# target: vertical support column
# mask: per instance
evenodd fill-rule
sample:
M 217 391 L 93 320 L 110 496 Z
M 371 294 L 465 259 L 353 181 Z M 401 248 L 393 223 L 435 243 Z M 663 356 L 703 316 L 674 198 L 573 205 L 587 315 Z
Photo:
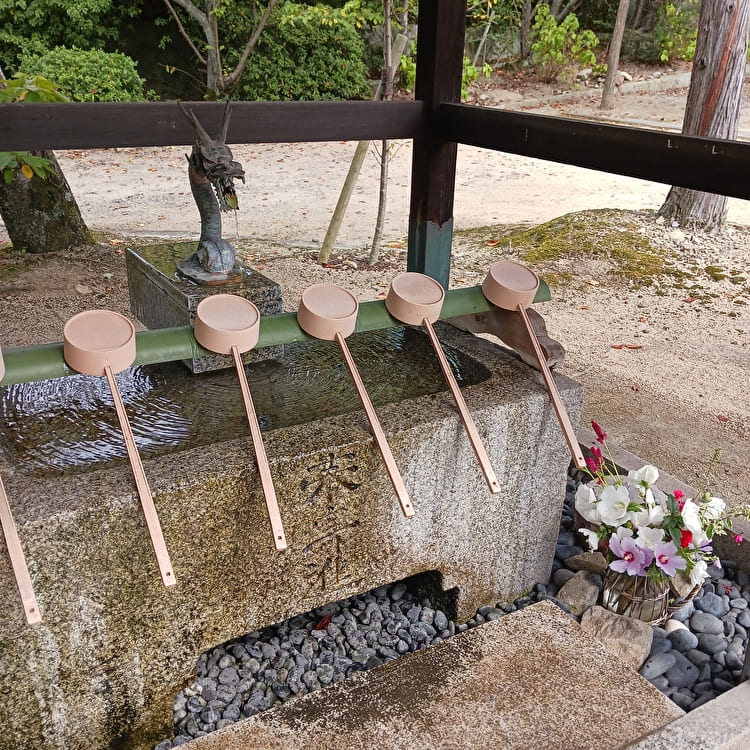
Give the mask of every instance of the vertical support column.
M 407 269 L 427 274 L 438 281 L 447 289 L 449 283 L 457 143 L 444 141 L 436 134 L 433 127 L 433 115 L 442 102 L 456 103 L 460 101 L 464 46 L 466 5 L 465 0 L 420 0 L 418 14 L 418 35 L 415 98 L 426 103 L 426 125 L 424 133 L 414 140 L 412 167 Z

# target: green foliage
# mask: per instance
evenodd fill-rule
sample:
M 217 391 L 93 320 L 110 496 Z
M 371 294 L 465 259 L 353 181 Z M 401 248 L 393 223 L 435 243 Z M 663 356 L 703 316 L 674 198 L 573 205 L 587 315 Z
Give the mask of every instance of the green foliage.
M 0 152 L 0 171 L 6 184 L 10 184 L 13 180 L 18 169 L 28 180 L 34 175 L 45 180 L 46 174 L 55 172 L 51 160 L 36 156 L 28 152 L 10 151 L 12 152 Z
M 312 7 L 293 3 L 285 3 L 276 15 L 274 24 L 269 24 L 263 32 L 253 53 L 249 58 L 236 92 L 238 98 L 250 100 L 330 100 L 368 98 L 367 71 L 363 61 L 365 53 L 364 42 L 357 32 L 357 24 L 362 22 L 362 16 L 348 11 L 348 3 L 340 9 L 323 6 Z
M 402 88 L 407 91 L 412 91 L 415 85 L 416 65 L 416 41 L 412 41 L 410 48 L 410 54 L 405 54 L 401 59 L 399 67 L 400 80 Z M 461 100 L 465 100 L 468 94 L 468 89 L 471 83 L 477 80 L 481 75 L 485 77 L 490 77 L 492 72 L 492 66 L 487 63 L 478 68 L 473 65 L 468 57 L 464 56 L 463 61 L 461 92 Z
M 694 58 L 697 35 L 697 21 L 699 10 L 699 4 L 693 3 L 675 3 L 669 2 L 659 8 L 654 31 L 659 48 L 658 60 L 665 63 L 678 59 L 690 61 Z
M 9 80 L 0 81 L 0 103 L 23 102 L 44 102 L 67 101 L 66 97 L 58 92 L 56 84 L 39 75 L 32 76 L 22 73 L 18 73 Z M 50 160 L 34 155 L 28 152 L 14 151 L 10 152 L 0 152 L 0 172 L 6 184 L 10 184 L 13 180 L 18 169 L 28 179 L 35 175 L 44 179 L 48 173 L 54 172 L 54 168 Z
M 135 62 L 130 58 L 120 53 L 107 53 L 100 50 L 84 50 L 58 47 L 42 55 L 24 57 L 22 61 L 23 68 L 57 81 L 62 91 L 73 101 L 99 101 L 103 102 L 122 101 L 143 101 L 143 80 L 138 75 Z
M 118 40 L 121 22 L 139 15 L 144 0 L 128 0 L 122 3 L 115 0 L 0 0 L 0 63 L 6 72 L 20 69 L 20 60 L 25 55 L 38 55 L 56 46 L 88 48 L 104 48 Z
M 532 54 L 541 78 L 546 82 L 554 82 L 575 63 L 592 67 L 596 61 L 593 51 L 598 45 L 598 39 L 592 31 L 588 30 L 579 31 L 579 23 L 575 14 L 569 14 L 559 25 L 551 14 L 549 5 L 543 4 L 538 6 L 533 25 L 534 40 L 531 46 Z
M 467 97 L 470 84 L 479 78 L 480 74 L 486 78 L 490 77 L 492 73 L 492 66 L 486 63 L 478 69 L 473 65 L 468 57 L 464 56 L 463 61 L 461 95 L 461 100 L 464 101 Z
M 68 98 L 58 91 L 59 86 L 40 75 L 28 75 L 24 73 L 18 73 L 11 78 L 0 82 L 0 103 L 21 102 L 43 102 L 68 101 Z

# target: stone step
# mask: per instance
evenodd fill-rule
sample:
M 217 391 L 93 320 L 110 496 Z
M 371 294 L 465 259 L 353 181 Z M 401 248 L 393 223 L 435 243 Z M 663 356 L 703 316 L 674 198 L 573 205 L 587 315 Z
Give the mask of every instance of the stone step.
M 507 748 L 520 749 L 621 748 L 683 716 L 684 712 L 550 602 L 544 602 L 465 632 L 449 640 L 354 677 L 188 743 L 189 750 L 319 750 L 342 746 L 351 750 L 369 748 Z

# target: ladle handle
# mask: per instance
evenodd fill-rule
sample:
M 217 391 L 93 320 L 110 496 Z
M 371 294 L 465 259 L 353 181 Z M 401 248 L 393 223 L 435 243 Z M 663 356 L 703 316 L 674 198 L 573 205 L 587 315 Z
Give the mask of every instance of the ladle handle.
M 111 367 L 107 364 L 105 371 L 117 414 L 144 515 L 163 583 L 167 587 L 175 585 L 176 581 L 151 493 L 119 390 Z
M 520 313 L 525 327 L 530 339 L 552 403 L 575 465 L 580 469 L 586 469 L 586 464 L 568 414 L 563 404 L 558 390 L 548 365 L 546 358 L 523 305 L 518 305 L 517 309 Z
M 446 357 L 439 340 L 430 321 L 425 318 L 423 324 L 439 361 L 443 374 L 447 382 L 476 456 L 479 462 L 490 490 L 494 494 L 500 492 L 500 486 L 493 469 L 488 456 L 449 363 Z
M 274 538 L 274 545 L 277 550 L 283 550 L 287 548 L 287 544 L 270 470 L 259 425 L 239 350 L 233 344 L 232 353 L 239 381 L 246 413 L 252 438 L 261 483 L 264 494 L 269 518 Z
M 338 332 L 334 335 L 340 347 L 351 376 L 367 417 L 378 448 L 386 467 L 390 479 L 400 504 L 404 516 L 409 517 L 414 516 L 414 509 L 403 481 L 371 401 L 343 336 Z
M 11 563 L 27 621 L 30 626 L 41 622 L 41 617 L 23 551 L 2 481 L 0 478 L 0 518 Z

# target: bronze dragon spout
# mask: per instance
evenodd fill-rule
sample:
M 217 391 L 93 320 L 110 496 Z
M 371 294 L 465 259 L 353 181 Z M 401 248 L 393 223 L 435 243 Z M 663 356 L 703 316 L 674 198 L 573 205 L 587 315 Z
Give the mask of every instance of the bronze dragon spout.
M 225 142 L 231 113 L 228 101 L 224 111 L 220 134 L 215 140 L 210 137 L 193 112 L 178 102 L 180 109 L 193 126 L 196 139 L 190 155 L 186 155 L 189 165 L 188 172 L 191 190 L 201 218 L 201 232 L 196 253 L 177 264 L 181 273 L 201 283 L 222 283 L 235 280 L 243 273 L 236 268 L 235 250 L 222 236 L 221 211 L 238 210 L 238 201 L 234 186 L 234 179 L 245 181 L 245 173 L 240 163 L 233 160 L 233 154 Z

